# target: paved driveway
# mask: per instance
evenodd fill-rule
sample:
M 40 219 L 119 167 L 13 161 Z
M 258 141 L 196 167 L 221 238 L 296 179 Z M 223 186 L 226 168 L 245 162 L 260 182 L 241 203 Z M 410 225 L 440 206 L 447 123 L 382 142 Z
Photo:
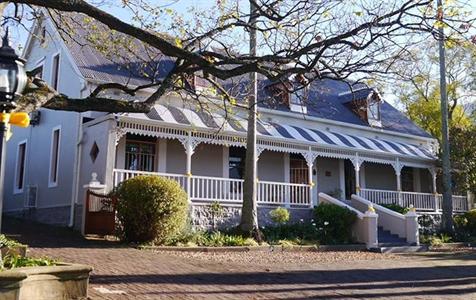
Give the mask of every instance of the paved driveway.
M 350 260 L 321 263 L 307 261 L 305 256 L 290 256 L 288 261 L 281 256 L 267 258 L 265 263 L 259 263 L 261 257 L 245 262 L 224 257 L 210 259 L 210 255 L 179 255 L 136 250 L 110 242 L 85 240 L 69 230 L 6 219 L 3 226 L 5 233 L 17 235 L 18 239 L 30 245 L 30 256 L 50 256 L 66 261 L 92 265 L 94 269 L 90 282 L 90 299 L 284 299 L 420 299 L 476 299 L 476 253 L 444 254 L 431 254 L 411 256 L 384 256 L 370 260 Z M 250 253 L 251 256 L 274 255 L 265 253 Z

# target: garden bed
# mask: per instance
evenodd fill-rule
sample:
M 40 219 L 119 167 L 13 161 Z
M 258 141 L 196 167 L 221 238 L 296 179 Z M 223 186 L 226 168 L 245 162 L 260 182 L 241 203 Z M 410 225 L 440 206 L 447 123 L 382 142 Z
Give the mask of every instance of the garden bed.
M 362 244 L 350 244 L 348 245 L 276 245 L 254 246 L 219 246 L 215 247 L 193 246 L 188 247 L 178 246 L 139 246 L 138 249 L 159 251 L 198 252 L 274 252 L 283 252 L 287 251 L 298 252 L 311 252 L 340 251 L 367 251 L 366 246 Z
M 0 298 L 3 300 L 29 300 L 33 299 L 37 300 L 56 299 L 87 299 L 87 290 L 89 278 L 89 273 L 93 270 L 90 266 L 60 263 L 53 266 L 46 266 L 24 267 L 16 268 L 0 272 Z

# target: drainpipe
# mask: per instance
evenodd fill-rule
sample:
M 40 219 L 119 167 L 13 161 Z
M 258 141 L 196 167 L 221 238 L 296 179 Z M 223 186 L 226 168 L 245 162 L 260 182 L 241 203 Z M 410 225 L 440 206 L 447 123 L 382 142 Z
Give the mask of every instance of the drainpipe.
M 78 126 L 77 137 L 76 148 L 74 160 L 73 171 L 72 198 L 71 196 L 70 214 L 69 227 L 74 227 L 75 215 L 75 205 L 77 201 L 78 193 L 78 189 L 80 177 L 81 152 L 82 148 L 82 138 L 83 134 L 82 127 L 82 113 L 78 113 L 77 128 Z
M 77 137 L 76 148 L 73 167 L 73 176 L 72 193 L 70 209 L 70 214 L 69 227 L 74 227 L 75 215 L 75 203 L 76 205 L 79 189 L 78 191 L 80 176 L 80 171 L 82 143 L 83 134 L 82 123 L 82 113 L 78 113 L 77 126 Z M 80 98 L 84 92 L 88 89 L 88 85 L 86 81 L 82 81 L 82 86 L 80 92 Z

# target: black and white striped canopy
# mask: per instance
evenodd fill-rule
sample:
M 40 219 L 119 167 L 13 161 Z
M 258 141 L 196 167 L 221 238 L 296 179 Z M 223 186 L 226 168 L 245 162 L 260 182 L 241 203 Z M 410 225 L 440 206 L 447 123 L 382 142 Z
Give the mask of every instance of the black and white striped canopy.
M 257 126 L 258 135 L 265 136 L 281 139 L 301 141 L 319 146 L 336 146 L 348 150 L 364 150 L 378 152 L 385 154 L 401 155 L 415 158 L 432 159 L 436 157 L 426 149 L 419 146 L 401 142 L 370 138 L 348 134 L 302 127 L 286 124 L 280 124 L 269 122 L 258 121 Z M 247 124 L 246 120 L 235 117 L 226 118 L 218 114 L 209 113 L 202 110 L 194 110 L 187 108 L 179 108 L 167 105 L 156 105 L 146 116 L 150 119 L 172 124 L 176 124 L 187 125 L 196 128 L 201 128 L 222 130 L 228 133 L 242 133 L 246 132 Z M 133 116 L 138 114 L 130 114 Z

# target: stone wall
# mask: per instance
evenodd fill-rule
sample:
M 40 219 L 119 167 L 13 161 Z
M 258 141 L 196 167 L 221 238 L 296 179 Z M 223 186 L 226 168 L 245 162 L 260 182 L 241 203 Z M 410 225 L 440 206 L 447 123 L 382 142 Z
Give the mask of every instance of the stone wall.
M 236 226 L 240 223 L 241 210 L 241 206 L 221 206 L 220 213 L 214 213 L 210 206 L 206 204 L 195 204 L 191 206 L 191 214 L 192 224 L 195 228 L 204 229 L 211 229 L 215 228 L 222 229 L 231 228 Z M 296 222 L 312 220 L 312 209 L 308 208 L 289 208 L 290 214 L 290 222 L 294 223 Z M 258 207 L 258 222 L 260 226 L 266 226 L 273 225 L 269 215 L 270 211 L 277 207 Z
M 27 209 L 20 211 L 11 212 L 7 212 L 4 214 L 16 217 L 35 221 L 36 222 L 54 225 L 61 226 L 68 226 L 69 222 L 70 210 L 70 206 L 60 206 L 62 207 L 42 208 L 35 208 Z

